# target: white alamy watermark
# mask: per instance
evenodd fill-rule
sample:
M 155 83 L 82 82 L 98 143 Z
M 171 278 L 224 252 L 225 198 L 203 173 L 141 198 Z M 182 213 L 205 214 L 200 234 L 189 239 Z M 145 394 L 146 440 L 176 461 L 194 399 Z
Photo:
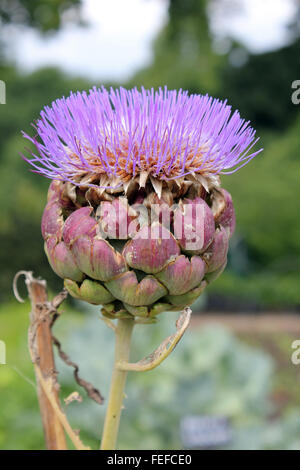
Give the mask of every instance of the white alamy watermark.
M 0 340 L 0 365 L 6 364 L 6 346 L 4 342 L 5 341 Z
M 291 362 L 295 365 L 299 365 L 300 363 L 300 340 L 294 340 L 291 345 L 292 349 L 294 349 L 294 351 L 291 356 Z
M 0 104 L 6 104 L 6 85 L 4 81 L 2 80 L 0 80 Z
M 300 103 L 300 79 L 298 80 L 294 80 L 292 83 L 291 88 L 296 91 L 294 91 L 291 96 L 291 100 L 294 105 L 299 105 Z
M 126 240 L 134 237 L 142 239 L 163 240 L 173 237 L 178 240 L 184 240 L 186 250 L 201 250 L 203 246 L 204 242 L 205 214 L 203 204 L 173 204 L 171 207 L 166 204 L 151 204 L 147 207 L 143 204 L 134 204 L 129 207 L 127 199 L 120 197 L 116 206 L 105 200 L 98 208 L 96 213 L 98 234 L 102 239 L 110 238 L 115 239 Z

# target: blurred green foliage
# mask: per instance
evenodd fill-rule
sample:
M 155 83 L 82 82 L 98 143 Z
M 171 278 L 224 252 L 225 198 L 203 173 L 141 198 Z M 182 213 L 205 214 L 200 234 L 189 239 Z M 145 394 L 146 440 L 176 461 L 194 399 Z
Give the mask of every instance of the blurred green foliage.
M 292 82 L 298 78 L 300 67 L 300 40 L 296 39 L 292 44 L 274 52 L 270 52 L 258 55 L 249 55 L 246 64 L 241 67 L 227 67 L 223 69 L 221 78 L 222 82 L 221 93 L 222 97 L 228 99 L 232 106 L 238 108 L 243 115 L 264 130 L 271 129 L 279 133 L 293 123 L 299 114 L 299 107 L 292 104 L 291 97 L 292 90 L 291 87 Z M 241 50 L 240 46 L 233 46 L 232 51 Z
M 298 308 L 300 304 L 300 274 L 299 270 L 300 262 L 300 225 L 298 217 L 300 210 L 300 203 L 297 194 L 299 186 L 300 164 L 299 151 L 300 129 L 300 116 L 297 116 L 289 128 L 280 133 L 266 134 L 264 139 L 265 151 L 251 163 L 237 173 L 223 178 L 224 184 L 233 195 L 237 214 L 237 232 L 232 241 L 229 267 L 216 283 L 210 286 L 211 292 L 223 292 L 230 296 L 235 297 L 237 292 L 245 298 L 253 299 L 264 308 L 270 307 L 275 308 L 286 306 Z
M 60 28 L 62 24 L 63 14 L 67 12 L 70 14 L 72 11 L 72 21 L 79 21 L 80 17 L 80 12 L 81 0 L 0 0 L 0 24 L 18 24 L 33 27 L 44 33 L 50 31 L 56 30 Z
M 212 325 L 201 330 L 194 328 L 190 330 L 171 356 L 158 369 L 145 373 L 131 373 L 128 377 L 125 405 L 121 424 L 119 445 L 120 449 L 182 449 L 179 429 L 181 419 L 189 414 L 226 416 L 230 421 L 233 431 L 233 437 L 226 447 L 234 449 L 300 449 L 300 409 L 296 403 L 290 403 L 288 407 L 279 410 L 272 398 L 278 387 L 274 361 L 269 354 L 247 344 L 219 326 Z M 35 390 L 31 383 L 34 379 L 33 369 L 27 352 L 26 333 L 29 305 L 12 306 L 6 303 L 0 310 L 2 320 L 1 337 L 7 344 L 7 365 L 0 367 L 0 387 L 1 401 L 6 404 L 0 408 L 0 447 L 6 449 L 42 449 L 44 445 Z M 79 366 L 81 376 L 90 381 L 107 397 L 113 356 L 113 333 L 99 319 L 98 307 L 83 308 L 79 302 L 74 313 L 64 307 L 64 311 L 55 328 L 55 333 L 62 342 L 64 349 Z M 82 440 L 97 449 L 104 419 L 105 407 L 92 402 L 74 382 L 72 370 L 57 358 L 62 399 L 76 389 L 83 397 L 83 403 L 73 402 L 65 410 L 74 429 L 79 429 Z M 136 327 L 133 338 L 132 359 L 137 360 L 151 352 L 160 342 L 174 330 L 175 317 L 173 313 L 162 314 L 157 325 L 143 325 Z M 290 384 L 294 381 L 294 389 L 300 386 L 295 380 L 295 366 L 291 366 L 286 377 L 286 391 L 281 380 L 280 393 L 290 393 Z M 284 354 L 289 361 L 291 337 L 287 342 Z
M 0 365 L 0 393 L 2 405 L 0 409 L 0 449 L 14 449 L 21 448 L 26 449 L 43 448 L 43 435 L 34 383 L 35 379 L 32 366 L 27 348 L 26 332 L 28 327 L 28 312 L 30 308 L 28 304 L 21 305 L 21 304 L 12 303 L 10 304 L 2 304 L 0 309 L 1 321 L 1 340 L 5 342 L 7 357 L 6 356 L 7 365 Z M 19 443 L 14 441 L 19 439 Z
M 225 59 L 215 54 L 212 48 L 207 17 L 207 7 L 210 1 L 204 0 L 170 0 L 169 5 L 169 20 L 154 43 L 154 60 L 150 66 L 136 74 L 130 82 L 131 86 L 142 85 L 146 87 L 158 87 L 166 85 L 170 88 L 182 88 L 187 89 L 192 93 L 217 93 L 220 85 L 220 71 Z

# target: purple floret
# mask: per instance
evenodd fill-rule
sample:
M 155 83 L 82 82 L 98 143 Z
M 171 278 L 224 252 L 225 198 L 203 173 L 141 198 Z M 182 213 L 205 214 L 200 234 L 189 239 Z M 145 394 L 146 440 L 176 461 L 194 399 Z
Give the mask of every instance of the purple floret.
M 127 90 L 123 88 L 108 91 L 103 87 L 100 89 L 94 88 L 87 92 L 71 93 L 69 97 L 56 100 L 51 107 L 45 107 L 35 125 L 36 136 L 32 137 L 25 133 L 22 135 L 36 146 L 36 152 L 31 154 L 31 158 L 23 158 L 34 167 L 35 171 L 49 178 L 80 184 L 80 178 L 87 175 L 100 176 L 105 174 L 110 178 L 128 179 L 144 171 L 162 179 L 172 179 L 192 173 L 209 174 L 233 173 L 246 164 L 263 149 L 250 153 L 253 147 L 259 139 L 255 137 L 255 130 L 240 115 L 238 111 L 233 112 L 227 103 L 205 95 L 188 95 L 187 91 L 160 89 L 158 91 L 141 89 Z

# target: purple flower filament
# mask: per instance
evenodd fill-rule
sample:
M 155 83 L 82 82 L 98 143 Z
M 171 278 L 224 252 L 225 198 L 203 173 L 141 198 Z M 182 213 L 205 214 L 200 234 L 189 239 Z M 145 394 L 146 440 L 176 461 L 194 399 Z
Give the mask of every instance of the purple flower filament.
M 107 175 L 108 187 L 111 180 L 123 182 L 129 180 L 144 171 L 154 177 L 167 180 L 181 177 L 190 174 L 214 175 L 235 172 L 262 151 L 250 152 L 258 140 L 255 136 L 255 132 L 236 110 L 233 114 L 228 103 L 203 95 L 188 95 L 187 91 L 160 89 L 158 91 L 141 89 L 127 90 L 123 88 L 107 91 L 103 86 L 101 89 L 93 88 L 88 93 L 84 92 L 71 93 L 69 97 L 56 100 L 51 107 L 46 106 L 35 125 L 36 138 L 23 133 L 24 137 L 35 145 L 37 152 L 31 154 L 31 158 L 24 158 L 34 167 L 35 171 L 51 179 L 68 181 L 80 186 L 83 177 L 91 177 L 87 185 L 99 184 L 101 175 Z

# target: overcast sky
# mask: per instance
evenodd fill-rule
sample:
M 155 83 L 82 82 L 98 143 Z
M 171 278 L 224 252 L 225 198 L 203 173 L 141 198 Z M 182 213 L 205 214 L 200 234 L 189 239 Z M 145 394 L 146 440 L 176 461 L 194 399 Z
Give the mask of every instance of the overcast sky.
M 13 52 L 20 66 L 29 71 L 44 65 L 57 65 L 69 72 L 79 74 L 92 79 L 108 79 L 125 80 L 138 69 L 150 62 L 152 57 L 151 44 L 166 21 L 168 2 L 164 0 L 84 0 L 83 14 L 90 27 L 84 28 L 69 26 L 51 38 L 43 39 L 36 33 L 31 31 L 24 31 L 16 36 Z M 285 26 L 293 11 L 293 5 L 288 0 L 239 0 L 242 6 L 241 11 L 230 17 L 214 18 L 213 29 L 220 36 L 230 34 L 247 45 L 254 53 L 273 49 L 285 44 L 287 40 Z

